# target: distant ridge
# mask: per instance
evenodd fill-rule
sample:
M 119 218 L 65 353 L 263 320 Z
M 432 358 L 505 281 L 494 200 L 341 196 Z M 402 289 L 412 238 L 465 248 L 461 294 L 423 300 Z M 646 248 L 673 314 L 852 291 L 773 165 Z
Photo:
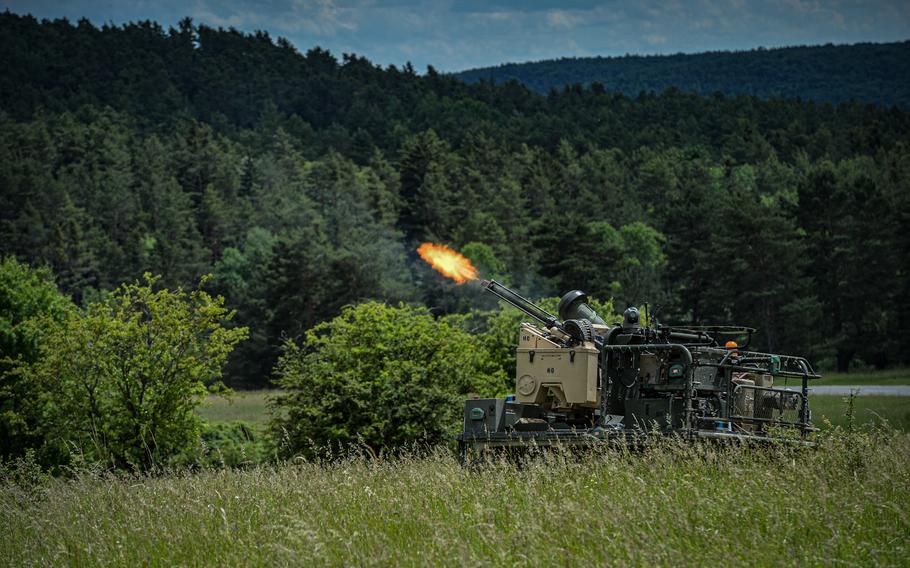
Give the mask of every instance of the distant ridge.
M 601 83 L 607 91 L 617 91 L 633 97 L 644 91 L 661 92 L 673 86 L 687 92 L 757 95 L 764 98 L 777 96 L 835 103 L 853 100 L 910 108 L 910 41 L 889 43 L 861 43 L 850 45 L 803 46 L 742 51 L 728 51 L 667 55 L 571 58 L 523 63 L 512 63 L 457 72 L 454 76 L 469 83 L 485 80 L 500 83 L 515 79 L 539 93 L 546 93 L 551 89 L 563 89 L 566 85 Z

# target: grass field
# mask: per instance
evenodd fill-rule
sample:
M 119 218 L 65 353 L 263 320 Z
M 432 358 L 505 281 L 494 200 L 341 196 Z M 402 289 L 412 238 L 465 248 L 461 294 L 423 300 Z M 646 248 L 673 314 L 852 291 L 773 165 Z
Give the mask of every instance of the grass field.
M 234 468 L 206 468 L 143 476 L 86 471 L 52 479 L 29 467 L 0 469 L 0 565 L 143 566 L 202 565 L 561 566 L 576 565 L 659 566 L 682 565 L 756 566 L 906 565 L 910 547 L 910 397 L 863 396 L 855 398 L 856 425 L 886 420 L 898 429 L 873 430 L 863 427 L 848 435 L 841 429 L 822 431 L 817 449 L 777 447 L 752 451 L 714 446 L 682 446 L 666 439 L 638 454 L 606 449 L 579 459 L 558 456 L 521 463 L 495 463 L 472 469 L 463 469 L 446 448 L 399 459 L 350 458 L 331 462 L 297 462 Z M 238 393 L 231 402 L 214 396 L 200 412 L 212 425 L 251 424 L 261 435 L 267 418 L 267 391 Z M 811 399 L 816 425 L 822 426 L 824 417 L 841 426 L 846 424 L 844 396 L 816 396 Z
M 846 385 L 868 385 L 887 386 L 896 385 L 910 385 L 910 369 L 894 369 L 885 371 L 872 371 L 845 373 L 822 373 L 823 378 L 812 382 L 813 385 L 829 385 L 833 386 Z
M 235 393 L 230 400 L 219 397 L 210 397 L 199 411 L 200 415 L 213 424 L 241 420 L 262 431 L 268 419 L 267 399 L 277 391 L 243 391 Z M 854 407 L 855 424 L 860 425 L 885 419 L 894 427 L 910 432 L 910 397 L 884 396 L 860 396 L 855 398 Z M 813 414 L 813 420 L 818 427 L 824 427 L 823 418 L 827 418 L 832 424 L 844 426 L 847 422 L 845 397 L 839 396 L 816 395 L 809 398 Z
M 238 391 L 228 398 L 217 396 L 209 396 L 197 412 L 208 422 L 218 422 L 243 421 L 253 425 L 263 425 L 268 421 L 269 417 L 267 406 L 268 398 L 277 391 L 260 390 L 262 391 Z
M 519 465 L 503 463 L 467 470 L 459 466 L 450 453 L 440 450 L 423 457 L 373 461 L 364 459 L 142 476 L 81 473 L 70 479 L 0 475 L 0 563 L 15 565 L 128 566 L 369 565 L 400 566 L 695 566 L 906 566 L 910 525 L 910 434 L 893 432 L 830 437 L 815 449 L 776 448 L 748 452 L 714 446 L 680 447 L 668 442 L 639 454 L 606 451 L 577 460 L 555 457 Z

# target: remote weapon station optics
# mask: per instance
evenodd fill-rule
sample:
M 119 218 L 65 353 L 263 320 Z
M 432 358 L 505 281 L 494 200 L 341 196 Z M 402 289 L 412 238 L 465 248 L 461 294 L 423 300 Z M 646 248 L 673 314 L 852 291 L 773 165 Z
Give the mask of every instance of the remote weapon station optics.
M 520 325 L 516 357 L 515 394 L 502 398 L 465 400 L 463 432 L 457 437 L 463 456 L 477 456 L 496 448 L 574 446 L 605 442 L 633 443 L 651 432 L 698 438 L 762 442 L 776 439 L 784 429 L 798 434 L 785 438 L 804 441 L 813 430 L 809 402 L 809 381 L 820 377 L 805 358 L 749 350 L 754 328 L 731 326 L 665 326 L 652 321 L 642 322 L 640 311 L 632 306 L 624 311 L 622 321 L 611 325 L 604 321 L 587 302 L 587 295 L 575 289 L 561 297 L 557 317 L 495 280 L 480 280 L 480 287 L 526 314 L 532 321 Z M 452 261 L 445 255 L 455 255 L 470 267 L 469 261 L 454 251 L 441 247 L 450 269 L 459 270 L 460 263 Z M 422 245 L 421 256 L 444 274 L 450 275 L 435 262 Z M 473 267 L 465 274 L 463 281 L 478 279 Z

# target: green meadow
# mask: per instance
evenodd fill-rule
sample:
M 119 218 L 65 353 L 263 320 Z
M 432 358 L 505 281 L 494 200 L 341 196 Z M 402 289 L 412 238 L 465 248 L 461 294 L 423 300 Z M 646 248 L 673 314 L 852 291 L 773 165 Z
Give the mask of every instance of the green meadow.
M 6 565 L 133 566 L 311 566 L 608 566 L 716 565 L 721 566 L 905 566 L 910 528 L 910 435 L 895 430 L 863 431 L 847 435 L 831 429 L 816 448 L 771 447 L 754 451 L 710 445 L 686 446 L 663 440 L 636 454 L 611 449 L 579 457 L 552 455 L 518 463 L 496 462 L 470 469 L 462 468 L 448 450 L 438 449 L 395 458 L 373 459 L 363 455 L 322 462 L 295 462 L 247 468 L 222 468 L 137 475 L 82 471 L 69 477 L 47 478 L 27 468 L 4 475 L 0 491 L 0 557 Z
M 494 462 L 466 470 L 447 448 L 418 449 L 406 455 L 375 459 L 366 454 L 331 459 L 257 464 L 269 452 L 246 450 L 245 467 L 210 467 L 131 474 L 82 469 L 54 478 L 25 462 L 7 466 L 0 476 L 0 557 L 5 565 L 136 566 L 252 565 L 403 566 L 701 565 L 756 566 L 902 565 L 907 561 L 910 520 L 910 397 L 861 396 L 854 399 L 851 431 L 846 397 L 816 396 L 811 399 L 816 424 L 822 428 L 815 448 L 770 447 L 753 451 L 710 445 L 689 446 L 662 439 L 639 453 L 605 449 L 579 457 L 556 454 L 520 462 Z M 242 426 L 254 445 L 262 445 L 270 390 L 210 398 L 199 411 L 215 431 Z

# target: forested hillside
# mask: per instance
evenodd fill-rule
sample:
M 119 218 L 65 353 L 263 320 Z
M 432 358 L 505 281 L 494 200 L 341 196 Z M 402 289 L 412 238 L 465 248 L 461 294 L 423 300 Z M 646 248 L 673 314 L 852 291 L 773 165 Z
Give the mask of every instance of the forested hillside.
M 781 97 L 836 103 L 854 100 L 910 108 L 910 41 L 896 43 L 806 46 L 731 52 L 725 51 L 691 54 L 640 56 L 567 58 L 524 63 L 511 63 L 459 72 L 455 76 L 469 83 L 484 81 L 499 83 L 515 80 L 544 95 L 551 89 L 561 90 L 567 85 L 580 84 L 632 96 L 651 91 L 660 92 L 671 87 L 707 95 L 719 92 L 729 95 L 752 95 L 764 98 Z
M 148 271 L 163 275 L 162 284 L 192 286 L 204 273 L 213 273 L 210 289 L 223 295 L 251 336 L 232 355 L 228 379 L 235 386 L 266 385 L 283 337 L 294 337 L 348 305 L 367 300 L 424 304 L 439 315 L 492 305 L 474 290 L 445 282 L 417 259 L 413 251 L 424 240 L 446 243 L 469 254 L 485 276 L 494 276 L 532 296 L 553 296 L 576 286 L 616 304 L 661 303 L 664 322 L 735 322 L 761 328 L 760 348 L 804 353 L 829 366 L 906 364 L 910 310 L 908 214 L 910 210 L 910 113 L 858 102 L 835 106 L 791 99 L 689 94 L 677 89 L 631 97 L 593 85 L 539 94 L 515 82 L 470 85 L 431 70 L 420 76 L 410 66 L 381 68 L 358 56 L 337 57 L 316 47 L 302 54 L 284 40 L 184 23 L 174 30 L 150 23 L 98 28 L 87 22 L 41 22 L 6 12 L 0 21 L 0 254 L 51 267 L 62 289 L 80 304 Z

